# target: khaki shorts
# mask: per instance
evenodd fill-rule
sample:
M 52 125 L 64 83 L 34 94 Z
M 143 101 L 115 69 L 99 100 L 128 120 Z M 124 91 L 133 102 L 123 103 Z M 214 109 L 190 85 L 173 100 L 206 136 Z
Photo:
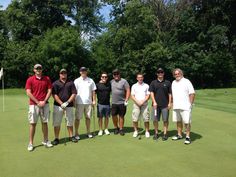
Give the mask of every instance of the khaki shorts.
M 139 117 L 143 117 L 143 121 L 146 122 L 148 122 L 150 117 L 149 115 L 149 111 L 148 104 L 144 105 L 140 107 L 135 104 L 133 104 L 132 118 L 133 122 L 136 122 L 141 118 Z
M 187 124 L 191 123 L 191 110 L 192 109 L 188 110 L 174 109 L 173 112 L 173 122 L 181 122 L 181 121 L 185 124 Z
M 75 117 L 75 119 L 82 119 L 83 117 L 83 113 L 85 117 L 85 118 L 89 118 L 89 119 L 91 118 L 92 106 L 93 105 L 87 104 L 76 104 Z
M 47 123 L 49 121 L 50 115 L 50 110 L 48 102 L 46 105 L 45 103 L 45 106 L 41 108 L 36 105 L 29 105 L 28 119 L 30 124 L 32 124 L 37 123 L 39 116 L 40 118 L 42 123 Z
M 67 107 L 64 109 L 63 109 L 59 106 L 54 105 L 53 114 L 53 126 L 55 127 L 59 127 L 61 124 L 63 118 L 63 114 L 64 115 L 67 122 L 67 126 L 73 126 L 74 119 L 73 108 L 74 107 Z

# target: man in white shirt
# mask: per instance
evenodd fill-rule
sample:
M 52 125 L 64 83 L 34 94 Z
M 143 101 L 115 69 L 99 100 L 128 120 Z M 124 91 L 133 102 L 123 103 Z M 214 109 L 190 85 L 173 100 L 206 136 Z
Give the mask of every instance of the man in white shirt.
M 132 117 L 133 122 L 134 130 L 133 136 L 134 138 L 138 136 L 138 121 L 141 116 L 143 117 L 143 119 L 146 131 L 145 134 L 146 138 L 148 138 L 150 137 L 149 128 L 149 117 L 148 100 L 150 96 L 149 88 L 148 84 L 147 84 L 143 82 L 144 78 L 143 74 L 139 73 L 136 76 L 136 78 L 138 82 L 132 86 L 131 91 L 131 98 L 134 102 L 133 106 Z
M 75 79 L 74 83 L 77 91 L 77 94 L 75 100 L 76 111 L 75 112 L 75 137 L 78 141 L 80 139 L 78 131 L 80 123 L 80 119 L 82 119 L 84 113 L 86 120 L 87 135 L 89 139 L 93 137 L 90 131 L 90 122 L 91 116 L 92 106 L 95 106 L 96 102 L 96 96 L 95 94 L 96 86 L 93 80 L 87 76 L 87 68 L 85 67 L 81 67 L 80 70 L 80 74 L 81 76 L 79 78 Z
M 173 105 L 173 121 L 178 123 L 177 124 L 177 129 L 178 133 L 176 136 L 172 137 L 172 140 L 177 140 L 182 139 L 182 135 L 183 123 L 184 123 L 186 130 L 186 138 L 184 143 L 186 144 L 190 144 L 191 142 L 190 136 L 191 120 L 191 115 L 192 107 L 194 100 L 195 96 L 195 92 L 192 84 L 188 79 L 184 78 L 182 69 L 177 68 L 173 70 L 173 75 L 175 79 L 172 83 L 172 87 Z

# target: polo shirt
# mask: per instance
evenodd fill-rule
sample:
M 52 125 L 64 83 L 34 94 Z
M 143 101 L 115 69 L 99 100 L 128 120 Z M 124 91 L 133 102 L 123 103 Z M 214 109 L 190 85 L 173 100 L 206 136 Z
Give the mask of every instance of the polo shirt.
M 75 87 L 74 82 L 70 81 L 67 80 L 65 83 L 63 82 L 59 79 L 60 80 L 56 80 L 53 84 L 52 93 L 53 95 L 57 95 L 63 103 L 67 101 L 68 101 L 68 100 L 71 96 L 73 94 L 77 94 L 76 88 Z M 73 102 L 72 102 L 70 103 L 69 103 L 67 107 L 73 107 Z M 54 105 L 60 106 L 60 104 L 54 100 Z
M 111 80 L 112 96 L 112 104 L 124 104 L 125 98 L 126 90 L 130 87 L 128 82 L 125 79 L 121 78 L 120 80 L 116 81 L 115 79 Z
M 104 105 L 110 105 L 110 98 L 111 88 L 111 84 L 109 82 L 105 83 L 102 83 L 100 82 L 96 84 L 97 89 L 96 91 L 98 102 L 99 104 Z
M 158 107 L 162 108 L 166 108 L 168 106 L 169 100 L 169 94 L 171 94 L 171 85 L 170 81 L 166 80 L 159 81 L 157 78 L 156 80 L 152 81 L 149 88 L 149 91 L 154 93 L 155 99 L 156 102 Z
M 173 105 L 173 109 L 189 110 L 191 106 L 190 100 L 189 97 L 190 94 L 194 94 L 195 92 L 192 83 L 187 79 L 183 77 L 178 81 L 174 80 L 172 83 L 172 87 Z
M 75 100 L 76 102 L 76 104 L 92 104 L 92 92 L 96 90 L 96 86 L 92 78 L 87 77 L 84 79 L 80 76 L 79 78 L 75 79 L 74 83 L 77 91 L 77 95 Z
M 137 83 L 134 84 L 131 89 L 131 95 L 133 95 L 137 100 L 141 101 L 145 99 L 147 95 L 150 95 L 149 89 L 149 85 L 143 82 L 142 84 L 141 84 L 137 82 Z
M 29 77 L 26 82 L 25 89 L 30 89 L 33 96 L 39 101 L 44 101 L 44 100 L 46 97 L 48 90 L 48 89 L 52 89 L 52 86 L 50 78 L 47 76 L 43 76 L 40 78 L 39 78 L 34 75 L 34 76 Z M 29 102 L 30 105 L 37 105 L 34 101 L 30 99 Z

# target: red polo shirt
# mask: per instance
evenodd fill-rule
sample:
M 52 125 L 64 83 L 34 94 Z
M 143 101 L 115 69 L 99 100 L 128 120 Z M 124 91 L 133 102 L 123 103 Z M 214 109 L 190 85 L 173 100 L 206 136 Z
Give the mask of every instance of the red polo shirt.
M 52 86 L 50 78 L 47 76 L 42 76 L 40 79 L 38 78 L 34 75 L 34 76 L 29 77 L 26 82 L 25 89 L 30 89 L 33 96 L 39 101 L 44 101 L 45 98 L 47 94 L 48 89 L 52 89 Z M 36 103 L 32 100 L 30 98 L 29 104 L 32 105 L 36 105 Z

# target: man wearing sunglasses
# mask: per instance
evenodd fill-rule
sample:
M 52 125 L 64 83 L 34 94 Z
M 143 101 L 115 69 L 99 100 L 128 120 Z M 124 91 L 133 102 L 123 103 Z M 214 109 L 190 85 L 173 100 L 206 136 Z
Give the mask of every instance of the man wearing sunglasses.
M 108 129 L 109 118 L 110 114 L 110 101 L 111 85 L 109 81 L 108 83 L 108 76 L 106 72 L 102 72 L 101 77 L 99 83 L 96 84 L 97 89 L 96 91 L 98 104 L 97 105 L 97 113 L 99 128 L 98 136 L 102 136 L 103 134 L 103 117 L 105 118 L 104 125 L 105 128 L 104 133 L 107 135 L 111 134 L 110 133 Z
M 126 113 L 126 107 L 127 107 L 130 94 L 130 87 L 128 82 L 120 76 L 120 72 L 118 69 L 114 69 L 116 70 L 113 70 L 113 80 L 111 80 L 112 94 L 112 116 L 114 127 L 114 133 L 116 136 L 119 132 L 121 136 L 124 136 L 125 134 L 124 129 L 123 131 L 124 123 L 124 117 Z M 119 120 L 118 118 L 119 115 Z
M 76 142 L 77 142 L 77 140 L 73 135 L 73 125 L 74 121 L 73 106 L 73 102 L 76 96 L 77 92 L 73 81 L 69 81 L 67 77 L 67 70 L 65 69 L 61 69 L 59 73 L 59 79 L 57 80 L 53 83 L 52 94 L 54 99 L 53 116 L 53 120 L 54 132 L 55 138 L 53 142 L 53 146 L 59 144 L 59 135 L 61 123 L 64 115 L 65 115 L 67 127 L 69 135 L 69 141 Z
M 28 151 L 33 151 L 34 147 L 33 148 L 33 143 L 36 127 L 37 122 L 39 117 L 40 117 L 42 123 L 43 139 L 44 139 L 42 143 L 45 147 L 51 147 L 53 146 L 49 140 L 48 139 L 48 124 L 50 114 L 48 100 L 51 94 L 52 86 L 51 81 L 49 77 L 42 74 L 42 65 L 37 63 L 34 67 L 33 71 L 34 71 L 35 75 L 30 77 L 27 79 L 25 87 L 27 95 L 30 98 L 29 103 L 29 108 L 28 117 L 30 125 L 30 134 L 29 138 Z
M 169 121 L 168 122 L 169 114 L 169 110 L 171 107 L 171 85 L 170 81 L 164 79 L 164 71 L 162 68 L 158 68 L 157 73 L 157 79 L 151 82 L 149 89 L 151 95 L 153 110 L 152 112 L 153 114 L 152 118 L 153 116 L 154 134 L 153 139 L 156 140 L 158 139 L 158 121 L 160 121 L 160 117 L 162 116 L 163 124 L 163 133 L 162 140 L 165 141 L 168 139 L 168 138 L 167 134 Z

